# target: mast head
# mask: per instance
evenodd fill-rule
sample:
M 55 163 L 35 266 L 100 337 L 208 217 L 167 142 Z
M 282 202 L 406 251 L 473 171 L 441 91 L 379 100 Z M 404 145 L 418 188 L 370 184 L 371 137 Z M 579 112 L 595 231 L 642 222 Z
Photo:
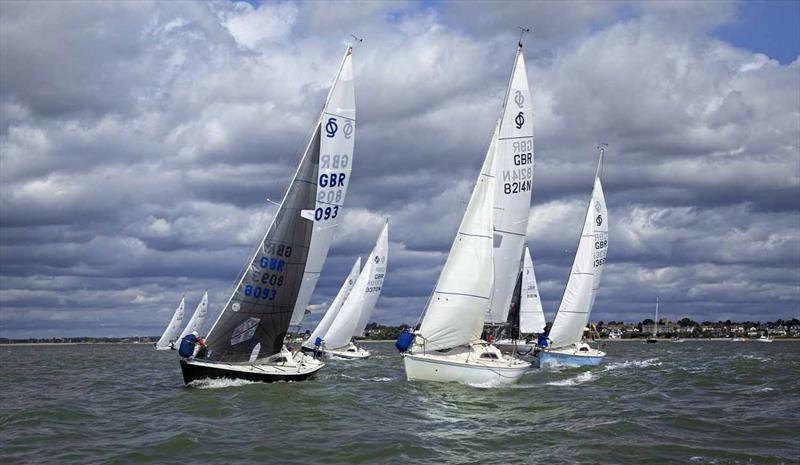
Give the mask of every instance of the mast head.
M 602 170 L 604 154 L 605 150 L 608 146 L 608 143 L 601 143 L 596 147 L 599 152 L 599 157 L 598 164 L 595 177 L 598 178 L 602 175 Z
M 522 27 L 524 26 L 518 26 L 518 29 L 520 29 L 520 35 L 518 43 L 518 48 L 522 48 L 523 44 L 522 43 L 522 38 L 525 33 L 529 33 L 530 32 L 530 28 Z

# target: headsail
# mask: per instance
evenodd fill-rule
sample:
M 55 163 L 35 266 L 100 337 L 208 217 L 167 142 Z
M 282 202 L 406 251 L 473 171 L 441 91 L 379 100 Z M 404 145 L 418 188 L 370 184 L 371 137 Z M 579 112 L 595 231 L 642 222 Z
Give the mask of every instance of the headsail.
M 486 318 L 487 324 L 506 324 L 513 292 L 519 271 L 519 260 L 525 245 L 531 197 L 533 166 L 533 119 L 531 99 L 521 43 L 516 57 L 499 121 L 499 130 L 496 134 L 496 156 L 494 210 L 494 287 Z
M 185 297 L 182 298 L 172 317 L 170 322 L 162 335 L 156 344 L 156 348 L 160 348 L 165 349 L 170 347 L 170 343 L 176 340 L 180 332 L 181 325 L 184 314 L 185 304 Z
M 590 313 L 600 281 L 607 253 L 608 239 L 608 221 L 607 210 L 600 178 L 603 155 L 602 148 L 592 193 L 571 273 L 549 335 L 550 345 L 555 348 L 567 346 L 578 343 L 589 320 Z
M 299 325 L 310 300 L 323 267 L 336 227 L 340 220 L 352 168 L 356 118 L 355 109 L 352 51 L 348 49 L 336 78 L 330 90 L 320 118 L 320 126 L 322 134 L 319 146 L 319 169 L 314 210 L 315 219 L 308 259 L 299 293 L 294 308 L 291 321 L 291 325 Z
M 388 221 L 384 226 L 373 249 L 356 281 L 350 294 L 345 301 L 340 311 L 323 338 L 327 349 L 337 349 L 348 345 L 353 335 L 361 335 L 369 317 L 380 295 L 386 271 L 388 247 Z
M 532 260 L 529 248 L 525 246 L 525 251 L 523 264 L 521 297 L 520 310 L 520 332 L 525 334 L 542 333 L 546 325 L 545 318 L 540 298 Z
M 492 216 L 495 191 L 495 137 L 493 137 L 455 239 L 423 317 L 420 328 L 416 333 L 415 345 L 424 345 L 425 350 L 439 350 L 463 345 L 480 338 L 493 286 L 493 257 Z
M 304 342 L 303 346 L 310 349 L 314 349 L 314 345 L 317 337 L 323 338 L 338 314 L 347 297 L 350 293 L 356 281 L 360 271 L 362 258 L 358 257 L 351 270 L 341 287 L 335 298 L 323 317 L 309 337 L 307 341 Z
M 178 339 L 179 340 L 195 331 L 202 335 L 202 329 L 207 315 L 208 301 L 208 292 L 206 291 L 197 306 L 194 313 L 184 329 L 181 333 Z

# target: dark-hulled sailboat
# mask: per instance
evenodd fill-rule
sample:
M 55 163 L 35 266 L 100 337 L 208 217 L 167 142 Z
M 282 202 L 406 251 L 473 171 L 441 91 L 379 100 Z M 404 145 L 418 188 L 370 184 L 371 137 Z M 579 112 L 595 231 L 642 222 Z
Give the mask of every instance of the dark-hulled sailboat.
M 206 378 L 231 378 L 265 382 L 282 381 L 299 381 L 309 378 L 324 366 L 322 362 L 297 350 L 290 350 L 283 344 L 304 278 L 307 266 L 313 255 L 321 267 L 320 257 L 316 257 L 320 241 L 330 241 L 330 230 L 335 227 L 341 214 L 352 162 L 355 116 L 353 81 L 352 49 L 348 48 L 313 133 L 290 185 L 272 221 L 249 264 L 206 339 L 206 355 L 202 357 L 183 357 L 180 362 L 185 383 Z

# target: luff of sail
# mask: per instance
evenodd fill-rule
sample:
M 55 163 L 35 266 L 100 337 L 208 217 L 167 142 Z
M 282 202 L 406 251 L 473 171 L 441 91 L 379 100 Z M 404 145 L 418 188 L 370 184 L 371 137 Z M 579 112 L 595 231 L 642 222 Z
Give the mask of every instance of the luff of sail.
M 207 315 L 208 299 L 208 294 L 206 291 L 198 304 L 191 318 L 184 329 L 181 333 L 178 339 L 179 340 L 195 331 L 199 332 L 200 334 Z
M 608 247 L 608 215 L 600 175 L 602 163 L 602 151 L 590 201 L 570 275 L 549 336 L 551 347 L 556 348 L 568 346 L 580 342 L 589 317 L 600 281 Z
M 519 272 L 519 258 L 524 250 L 530 208 L 533 167 L 533 121 L 531 98 L 521 44 L 517 49 L 516 57 L 503 105 L 496 145 L 494 210 L 493 214 L 494 234 L 494 289 L 486 317 L 486 324 L 504 324 L 507 319 L 513 292 Z
M 420 328 L 416 333 L 415 346 L 429 350 L 441 350 L 463 345 L 479 339 L 493 287 L 493 254 L 492 219 L 495 189 L 495 138 L 493 137 L 485 159 L 446 262 L 442 270 L 423 317 Z
M 319 148 L 320 159 L 314 214 L 318 221 L 314 224 L 309 255 L 303 279 L 294 308 L 291 322 L 292 326 L 300 324 L 322 270 L 335 231 L 342 213 L 353 161 L 356 118 L 352 56 L 352 51 L 349 47 L 330 90 L 320 118 L 320 125 L 322 132 Z
M 520 311 L 520 332 L 525 334 L 542 333 L 546 324 L 543 309 L 540 298 L 532 259 L 529 248 L 525 246 L 525 251 L 523 263 L 521 296 Z
M 317 337 L 323 338 L 338 314 L 347 297 L 350 293 L 359 275 L 361 266 L 361 258 L 358 257 L 348 275 L 327 311 L 307 340 L 303 343 L 303 347 L 310 349 L 314 349 L 314 345 Z
M 340 312 L 323 338 L 327 349 L 337 349 L 347 346 L 353 336 L 361 334 L 364 328 L 359 325 L 366 325 L 366 321 L 371 313 L 379 297 L 386 271 L 388 248 L 388 222 L 383 228 L 369 257 L 366 262 L 350 294 L 345 301 Z
M 170 347 L 170 343 L 176 340 L 180 332 L 181 324 L 184 315 L 185 303 L 185 297 L 182 298 L 171 319 L 170 322 L 162 335 L 156 344 L 156 348 L 165 349 Z

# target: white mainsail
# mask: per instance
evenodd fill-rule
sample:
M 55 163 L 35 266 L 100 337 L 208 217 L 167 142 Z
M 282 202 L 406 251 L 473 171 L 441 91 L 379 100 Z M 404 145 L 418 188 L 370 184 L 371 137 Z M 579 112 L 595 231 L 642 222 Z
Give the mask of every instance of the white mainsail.
M 207 315 L 208 301 L 208 294 L 206 290 L 193 315 L 184 329 L 181 333 L 178 339 L 179 340 L 195 331 L 202 335 L 202 329 Z
M 357 279 L 361 266 L 361 259 L 359 256 L 353 265 L 353 267 L 342 285 L 335 298 L 323 317 L 309 337 L 304 343 L 303 346 L 310 349 L 314 349 L 314 344 L 317 338 L 323 338 L 338 314 L 347 297 L 350 293 Z
M 347 346 L 354 335 L 361 335 L 369 317 L 379 297 L 386 272 L 388 248 L 388 221 L 382 229 L 375 246 L 359 275 L 357 280 L 338 314 L 323 338 L 327 349 L 337 349 Z
M 425 350 L 440 350 L 467 344 L 480 338 L 494 282 L 492 220 L 495 180 L 495 154 L 496 142 L 493 136 L 478 178 L 447 259 L 426 309 L 419 329 L 416 333 L 415 346 L 423 346 Z
M 494 233 L 494 287 L 486 317 L 486 324 L 501 325 L 506 323 L 519 271 L 519 260 L 525 245 L 531 197 L 533 168 L 533 119 L 531 99 L 522 48 L 518 47 L 517 54 L 503 105 L 502 114 L 498 122 L 499 130 L 496 134 L 495 189 L 493 219 Z
M 318 178 L 317 183 L 316 204 L 314 212 L 315 220 L 310 248 L 301 286 L 292 315 L 290 325 L 295 326 L 301 323 L 321 272 L 336 229 L 343 212 L 343 207 L 352 168 L 356 121 L 353 67 L 350 48 L 348 49 L 336 78 L 330 90 L 319 121 L 321 129 Z M 339 133 L 344 137 L 335 137 Z
M 180 332 L 181 325 L 184 314 L 185 304 L 185 297 L 182 298 L 169 323 L 164 332 L 156 344 L 157 349 L 170 349 L 170 343 L 176 341 L 176 338 Z
M 568 282 L 552 327 L 549 336 L 551 347 L 556 348 L 568 346 L 580 342 L 584 329 L 587 325 L 602 273 L 607 253 L 608 239 L 608 221 L 607 210 L 600 178 L 603 155 L 602 149 L 591 198 Z
M 525 247 L 521 293 L 520 312 L 520 332 L 525 334 L 542 333 L 546 325 L 544 313 L 539 294 L 532 260 L 529 248 Z

